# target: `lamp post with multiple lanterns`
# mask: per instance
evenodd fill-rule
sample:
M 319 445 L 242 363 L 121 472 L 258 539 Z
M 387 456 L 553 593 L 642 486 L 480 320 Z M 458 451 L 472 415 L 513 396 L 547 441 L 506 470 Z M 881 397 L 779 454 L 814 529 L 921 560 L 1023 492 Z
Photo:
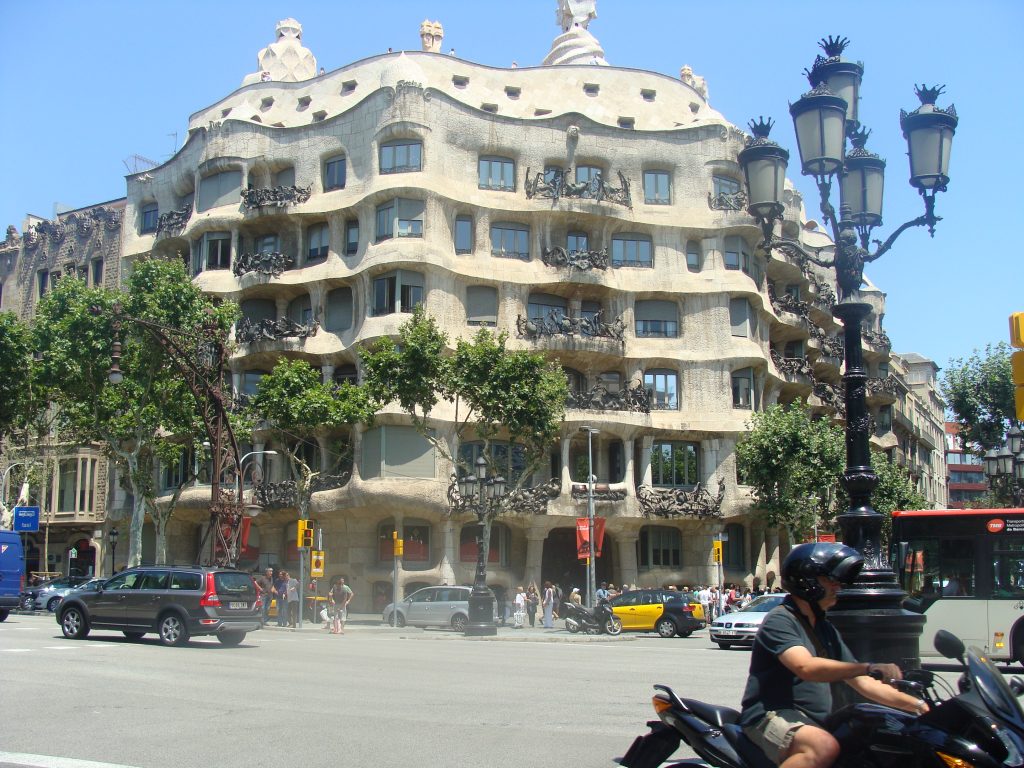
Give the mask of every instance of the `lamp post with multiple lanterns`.
M 496 635 L 497 629 L 494 619 L 494 598 L 486 584 L 486 565 L 489 546 L 485 534 L 491 509 L 500 505 L 501 497 L 505 494 L 506 480 L 500 475 L 488 475 L 487 460 L 481 454 L 474 463 L 475 474 L 466 475 L 458 480 L 459 492 L 464 500 L 469 501 L 478 519 L 479 527 L 477 542 L 477 559 L 474 582 L 468 603 L 469 620 L 464 634 L 473 636 Z
M 870 463 L 869 432 L 870 417 L 864 400 L 867 377 L 862 350 L 862 324 L 872 308 L 858 298 L 865 265 L 881 257 L 908 228 L 926 225 L 932 235 L 939 218 L 934 214 L 935 194 L 947 189 L 951 142 L 958 122 L 955 107 L 939 108 L 935 103 L 943 88 L 920 86 L 915 89 L 922 105 L 910 113 L 901 112 L 901 126 L 909 148 L 910 182 L 924 198 L 925 214 L 900 226 L 871 252 L 872 231 L 881 224 L 885 161 L 865 148 L 869 132 L 861 127 L 857 113 L 864 65 L 841 58 L 849 40 L 836 37 L 820 41 L 824 50 L 807 73 L 812 89 L 790 107 L 800 154 L 802 175 L 813 176 L 819 189 L 821 210 L 835 244 L 832 259 L 825 259 L 791 239 L 775 234 L 784 210 L 783 189 L 789 153 L 768 137 L 772 121 L 751 122 L 752 136 L 738 158 L 746 180 L 749 213 L 759 222 L 763 237 L 760 248 L 768 254 L 781 253 L 803 266 L 808 262 L 835 270 L 840 297 L 832 312 L 843 324 L 845 351 L 843 383 L 845 388 L 846 466 L 842 480 L 850 501 L 849 509 L 838 517 L 844 542 L 862 551 L 866 565 L 854 585 L 841 593 L 838 607 L 830 614 L 857 657 L 917 665 L 919 656 L 918 642 L 925 618 L 901 609 L 903 593 L 883 551 L 881 537 L 883 518 L 871 507 L 871 495 L 878 481 Z M 831 203 L 833 181 L 839 180 L 839 214 Z
M 984 470 L 994 491 L 999 495 L 1009 498 L 1014 507 L 1024 506 L 1024 431 L 1015 423 L 1008 432 L 1004 446 L 999 450 L 991 449 L 984 455 Z
M 116 567 L 116 549 L 119 536 L 119 532 L 117 527 L 113 527 L 109 533 L 109 539 L 111 547 L 111 572 L 113 573 Z

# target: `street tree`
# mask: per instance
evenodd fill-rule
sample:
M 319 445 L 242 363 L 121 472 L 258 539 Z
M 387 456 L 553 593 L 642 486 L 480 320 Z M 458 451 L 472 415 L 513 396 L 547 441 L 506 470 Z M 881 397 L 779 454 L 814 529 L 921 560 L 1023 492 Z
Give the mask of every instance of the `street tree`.
M 496 452 L 490 449 L 495 441 L 507 441 L 510 447 L 505 457 L 516 451 L 521 464 L 518 475 L 510 478 L 506 500 L 517 491 L 547 456 L 547 451 L 560 432 L 568 390 L 564 371 L 540 354 L 506 349 L 507 336 L 482 329 L 470 340 L 458 339 L 452 351 L 448 335 L 420 307 L 399 329 L 398 342 L 386 337 L 361 352 L 365 384 L 377 408 L 397 401 L 419 433 L 463 475 L 471 474 L 474 468 L 459 460 L 459 447 L 471 440 L 483 442 L 481 453 L 491 474 L 505 474 L 510 467 L 497 465 Z M 481 547 L 488 552 L 492 522 L 502 510 L 500 502 L 481 511 Z M 434 408 L 442 400 L 454 405 L 451 421 L 430 418 Z
M 1015 419 L 1014 388 L 1010 359 L 1010 348 L 1004 341 L 994 345 L 988 344 L 982 354 L 977 349 L 967 359 L 957 358 L 951 360 L 943 373 L 942 392 L 955 418 L 964 447 L 980 455 L 989 449 L 1002 446 L 1008 423 Z
M 30 403 L 31 379 L 33 372 L 33 361 L 30 329 L 11 312 L 1 312 L 0 317 L 0 439 L 8 438 L 13 429 L 24 426 L 28 415 L 26 411 Z
M 916 510 L 929 508 L 930 504 L 914 483 L 905 469 L 889 459 L 884 453 L 872 451 L 872 465 L 878 479 L 878 483 L 872 494 L 872 505 L 876 512 L 883 515 L 882 542 L 884 547 L 891 540 L 892 520 L 892 512 L 898 510 Z
M 308 519 L 315 478 L 322 474 L 322 465 L 328 474 L 340 474 L 351 466 L 351 430 L 342 430 L 358 423 L 371 424 L 374 417 L 374 410 L 364 387 L 345 382 L 339 385 L 323 382 L 320 373 L 303 360 L 280 359 L 270 374 L 261 378 L 257 392 L 246 411 L 253 432 L 269 437 L 276 449 L 283 451 L 295 489 L 295 502 L 301 519 Z M 318 438 L 322 438 L 327 448 L 326 460 L 322 464 L 314 461 L 317 456 Z
M 70 441 L 79 443 L 98 442 L 119 467 L 122 481 L 133 498 L 128 539 L 128 566 L 141 562 L 142 532 L 147 512 L 152 516 L 156 534 L 158 563 L 166 560 L 166 526 L 174 505 L 156 506 L 155 476 L 160 457 L 172 462 L 187 446 L 200 446 L 205 432 L 198 403 L 181 370 L 181 364 L 160 342 L 154 328 L 173 338 L 180 348 L 201 360 L 209 339 L 208 328 L 224 340 L 238 313 L 233 302 L 213 303 L 192 283 L 180 259 L 148 259 L 135 263 L 124 293 L 91 287 L 68 275 L 39 303 L 34 331 L 35 344 L 40 357 L 40 380 L 53 391 L 61 428 Z M 122 319 L 117 333 L 121 346 L 121 380 L 115 383 L 109 379 L 118 308 Z

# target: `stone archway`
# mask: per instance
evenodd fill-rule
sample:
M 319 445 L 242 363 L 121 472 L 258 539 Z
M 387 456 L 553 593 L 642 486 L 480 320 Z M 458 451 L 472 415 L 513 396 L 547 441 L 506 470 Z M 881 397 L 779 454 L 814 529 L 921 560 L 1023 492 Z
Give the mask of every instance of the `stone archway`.
M 573 587 L 579 587 L 581 592 L 585 592 L 586 582 L 586 561 L 577 559 L 576 532 L 574 528 L 557 528 L 550 531 L 544 542 L 543 556 L 541 572 L 541 581 L 548 580 L 560 585 L 567 596 Z M 614 538 L 606 531 L 603 542 L 601 557 L 597 558 L 595 572 L 598 586 L 602 581 L 610 581 L 614 572 Z

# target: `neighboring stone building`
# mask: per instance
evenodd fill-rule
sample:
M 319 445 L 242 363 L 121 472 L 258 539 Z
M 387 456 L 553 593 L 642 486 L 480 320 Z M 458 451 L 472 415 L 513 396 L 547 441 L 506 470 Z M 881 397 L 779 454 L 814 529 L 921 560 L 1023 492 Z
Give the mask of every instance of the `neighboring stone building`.
M 126 268 L 142 257 L 184 258 L 207 293 L 239 302 L 242 312 L 230 367 L 236 392 L 250 395 L 280 356 L 306 359 L 330 382 L 359 379 L 358 347 L 393 334 L 420 303 L 454 339 L 488 326 L 509 333 L 511 348 L 543 351 L 565 368 L 572 392 L 561 438 L 514 512 L 494 525 L 488 582 L 500 591 L 543 578 L 582 586 L 584 569 L 576 557 L 575 518 L 586 512 L 587 440 L 580 427 L 596 427 L 593 455 L 598 514 L 607 518 L 605 547 L 597 566 L 599 580 L 640 584 L 713 582 L 712 537 L 726 531 L 725 580 L 773 583 L 786 542 L 751 515 L 749 492 L 737 482 L 734 448 L 754 409 L 802 398 L 826 414 L 841 411 L 842 334 L 832 315 L 834 276 L 788 255 L 766 260 L 756 247 L 762 234 L 746 208 L 737 156 L 746 136 L 708 104 L 706 83 L 685 66 L 682 78 L 609 66 L 588 27 L 595 3 L 561 0 L 558 36 L 544 66 L 496 69 L 440 54 L 441 24 L 427 21 L 420 30 L 424 50 L 374 56 L 320 76 L 294 19 L 279 24 L 280 41 L 260 52 L 260 77 L 191 116 L 186 144 L 167 163 L 128 178 L 123 241 Z M 325 434 L 308 452 L 328 476 L 313 497 L 312 513 L 323 532 L 328 575 L 343 573 L 355 584 L 357 610 L 377 609 L 391 592 L 391 533 L 397 526 L 407 543 L 398 579 L 405 592 L 421 584 L 472 581 L 476 530 L 472 516 L 448 514 L 451 466 L 415 432 L 397 408 L 388 408 L 371 430 L 355 429 L 352 460 L 338 470 L 333 437 Z M 267 508 L 256 518 L 241 565 L 295 564 L 295 516 L 279 459 L 267 457 Z M 864 338 L 872 413 L 896 400 L 885 380 L 890 343 L 881 328 L 885 295 L 868 284 L 863 295 L 876 308 Z M 194 558 L 207 517 L 208 486 L 187 490 L 168 532 L 173 559 Z M 782 232 L 828 254 L 829 237 L 803 214 L 801 197 L 789 186 Z M 455 415 L 441 406 L 431 415 L 442 423 Z M 162 489 L 177 482 L 169 471 L 157 480 Z M 452 447 L 471 458 L 480 446 Z
M 984 472 L 983 458 L 966 449 L 959 435 L 959 425 L 955 422 L 945 422 L 945 454 L 948 473 L 948 507 L 956 509 L 965 508 L 967 503 L 976 502 L 988 492 L 989 484 Z
M 97 447 L 65 445 L 54 435 L 26 450 L 9 441 L 4 447 L 4 469 L 13 462 L 29 462 L 42 482 L 32 484 L 30 502 L 41 507 L 41 532 L 25 535 L 27 570 L 79 574 L 106 573 L 102 533 L 107 517 L 110 472 L 107 459 Z M 38 302 L 63 276 L 72 275 L 92 286 L 115 288 L 120 284 L 122 219 L 126 200 L 120 199 L 61 213 L 51 220 L 31 215 L 25 221 L 21 237 L 13 226 L 8 227 L 6 240 L 0 243 L 0 310 L 11 312 L 30 322 Z M 24 469 L 15 467 L 11 476 L 17 478 Z

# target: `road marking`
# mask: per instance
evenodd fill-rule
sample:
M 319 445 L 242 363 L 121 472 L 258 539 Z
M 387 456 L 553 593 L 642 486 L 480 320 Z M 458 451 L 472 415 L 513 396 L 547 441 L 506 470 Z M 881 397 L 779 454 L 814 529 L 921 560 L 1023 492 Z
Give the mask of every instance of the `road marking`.
M 0 649 L 0 651 L 8 653 L 13 653 L 30 652 L 34 649 L 24 648 L 11 648 L 7 649 Z
M 0 763 L 8 763 L 29 768 L 134 768 L 126 765 L 70 758 L 22 753 L 16 753 L 0 752 Z

